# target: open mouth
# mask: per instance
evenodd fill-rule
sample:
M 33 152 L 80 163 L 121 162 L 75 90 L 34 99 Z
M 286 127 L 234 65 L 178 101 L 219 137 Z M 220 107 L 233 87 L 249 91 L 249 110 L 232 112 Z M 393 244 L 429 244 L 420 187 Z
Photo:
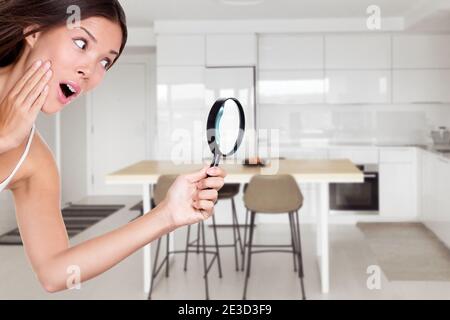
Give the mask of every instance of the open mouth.
M 69 84 L 61 83 L 60 86 L 62 92 L 66 98 L 69 98 L 77 94 L 77 90 Z

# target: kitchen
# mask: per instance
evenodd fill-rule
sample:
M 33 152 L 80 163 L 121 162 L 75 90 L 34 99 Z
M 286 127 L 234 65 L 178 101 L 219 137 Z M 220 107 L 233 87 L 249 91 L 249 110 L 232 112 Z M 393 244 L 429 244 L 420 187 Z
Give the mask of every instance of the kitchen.
M 74 102 L 59 115 L 38 117 L 37 126 L 52 150 L 61 173 L 62 207 L 77 205 L 122 206 L 115 212 L 73 237 L 76 244 L 133 220 L 150 200 L 150 186 L 133 183 L 111 183 L 111 175 L 142 161 L 176 160 L 180 163 L 200 163 L 211 158 L 203 130 L 209 108 L 218 97 L 235 96 L 245 106 L 247 133 L 236 159 L 256 156 L 284 161 L 323 161 L 348 160 L 362 171 L 363 180 L 355 183 L 331 181 L 321 185 L 314 180 L 300 180 L 299 186 L 304 199 L 299 215 L 301 233 L 305 291 L 308 299 L 448 299 L 450 295 L 450 204 L 446 192 L 450 186 L 450 108 L 450 24 L 450 3 L 446 1 L 395 0 L 379 2 L 347 0 L 337 4 L 332 1 L 246 0 L 144 1 L 122 0 L 129 22 L 129 40 L 124 54 L 99 88 Z M 27 265 L 21 246 L 0 245 L 0 278 L 0 299 L 147 299 L 148 291 L 143 281 L 156 257 L 156 242 L 149 251 L 141 250 L 98 278 L 82 285 L 81 289 L 50 295 L 40 289 Z M 302 295 L 294 272 L 290 272 L 292 257 L 268 253 L 255 257 L 247 295 L 249 299 L 300 299 Z M 205 299 L 202 275 L 202 260 L 193 254 L 187 272 L 182 271 L 183 257 L 173 255 L 170 261 L 170 277 L 160 275 L 153 280 L 153 299 Z M 217 278 L 215 265 L 209 277 L 209 292 L 212 299 L 241 299 L 245 273 L 235 270 L 233 250 L 224 248 L 222 254 L 223 278 Z M 268 214 L 256 216 L 256 241 L 280 242 L 289 240 L 287 216 Z M 329 286 L 324 288 L 322 270 L 316 259 L 317 224 L 324 203 L 328 204 L 326 217 L 329 242 Z M 236 219 L 229 214 L 230 204 L 226 199 L 216 204 L 215 216 L 219 237 L 232 241 Z M 10 194 L 3 192 L 0 196 L 0 235 L 17 228 Z M 247 223 L 244 199 L 244 179 L 233 182 L 242 184 L 233 198 L 238 226 L 243 236 Z M 187 229 L 179 229 L 165 246 L 184 250 Z M 367 285 L 368 278 L 378 273 L 380 285 L 374 289 Z M 211 221 L 206 221 L 208 238 L 212 242 Z

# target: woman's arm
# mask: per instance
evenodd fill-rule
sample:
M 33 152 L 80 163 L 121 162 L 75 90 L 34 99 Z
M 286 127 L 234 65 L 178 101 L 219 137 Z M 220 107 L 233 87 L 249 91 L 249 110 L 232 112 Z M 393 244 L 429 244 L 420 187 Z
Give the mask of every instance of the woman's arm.
M 38 278 L 45 290 L 49 292 L 55 292 L 68 288 L 68 280 L 73 273 L 73 266 L 80 270 L 81 281 L 85 281 L 94 277 L 109 269 L 140 248 L 181 225 L 197 222 L 208 217 L 212 214 L 213 203 L 217 196 L 217 190 L 197 190 L 200 184 L 218 189 L 223 185 L 223 177 L 203 179 L 206 175 L 206 169 L 191 175 L 183 175 L 175 182 L 171 192 L 176 201 L 164 201 L 149 214 L 145 215 L 118 229 L 70 248 L 68 238 L 60 208 L 60 195 L 59 176 L 52 156 L 48 151 L 45 156 L 38 156 L 39 161 L 33 160 L 33 174 L 28 178 L 12 187 L 16 206 L 17 219 L 22 238 L 27 255 Z

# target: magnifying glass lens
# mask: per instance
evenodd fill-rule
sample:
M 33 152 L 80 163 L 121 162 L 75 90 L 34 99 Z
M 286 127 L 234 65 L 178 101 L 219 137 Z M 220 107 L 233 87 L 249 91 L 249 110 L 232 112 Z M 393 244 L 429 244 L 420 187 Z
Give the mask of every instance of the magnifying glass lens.
M 221 154 L 225 155 L 230 154 L 233 150 L 239 137 L 239 132 L 240 128 L 239 125 L 240 119 L 239 110 L 235 102 L 231 100 L 227 100 L 224 105 L 220 110 L 218 115 L 218 119 L 216 125 L 216 138 L 217 144 Z
M 242 106 L 238 100 L 234 98 L 223 98 L 216 101 L 212 107 L 207 120 L 207 137 L 209 146 L 214 158 L 211 166 L 218 166 L 221 156 L 228 157 L 234 154 L 241 144 L 243 138 L 245 127 L 245 116 Z

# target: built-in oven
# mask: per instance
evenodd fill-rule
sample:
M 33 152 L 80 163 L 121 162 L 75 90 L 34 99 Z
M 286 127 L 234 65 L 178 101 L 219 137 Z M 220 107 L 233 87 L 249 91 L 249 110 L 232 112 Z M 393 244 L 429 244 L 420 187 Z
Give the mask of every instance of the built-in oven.
M 364 174 L 364 183 L 331 183 L 329 187 L 329 203 L 331 211 L 347 211 L 377 214 L 379 211 L 379 184 L 378 165 L 356 165 Z

